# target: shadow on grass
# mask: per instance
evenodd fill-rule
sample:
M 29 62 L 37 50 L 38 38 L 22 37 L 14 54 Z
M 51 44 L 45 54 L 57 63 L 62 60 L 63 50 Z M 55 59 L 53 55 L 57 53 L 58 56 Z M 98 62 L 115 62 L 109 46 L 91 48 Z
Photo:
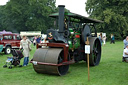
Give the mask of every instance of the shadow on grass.
M 0 56 L 4 56 L 6 54 L 4 52 L 0 52 Z
M 72 67 L 87 67 L 87 65 L 86 61 L 82 61 L 80 62 L 69 65 Z

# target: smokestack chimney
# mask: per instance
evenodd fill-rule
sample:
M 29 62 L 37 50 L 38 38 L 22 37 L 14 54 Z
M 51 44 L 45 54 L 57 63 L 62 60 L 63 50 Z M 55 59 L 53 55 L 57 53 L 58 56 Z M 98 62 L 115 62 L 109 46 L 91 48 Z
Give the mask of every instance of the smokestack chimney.
M 62 36 L 63 35 L 64 29 L 64 10 L 65 6 L 64 5 L 60 5 L 58 6 L 59 8 L 59 17 L 58 22 L 59 32 Z

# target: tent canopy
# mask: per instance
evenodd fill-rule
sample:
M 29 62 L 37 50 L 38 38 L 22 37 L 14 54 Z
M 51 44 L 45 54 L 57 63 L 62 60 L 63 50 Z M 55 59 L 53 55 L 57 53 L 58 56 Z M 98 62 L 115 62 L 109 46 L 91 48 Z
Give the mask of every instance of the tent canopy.
M 12 34 L 12 32 L 9 32 L 4 30 L 0 32 L 0 34 Z

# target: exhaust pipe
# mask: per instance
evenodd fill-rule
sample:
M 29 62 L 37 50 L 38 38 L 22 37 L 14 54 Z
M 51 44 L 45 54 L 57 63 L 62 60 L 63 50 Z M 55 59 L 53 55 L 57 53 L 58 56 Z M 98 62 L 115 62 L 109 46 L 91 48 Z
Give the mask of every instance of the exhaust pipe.
M 59 7 L 59 16 L 58 23 L 59 31 L 60 35 L 63 35 L 64 31 L 64 10 L 65 6 L 63 5 L 62 5 L 57 6 Z

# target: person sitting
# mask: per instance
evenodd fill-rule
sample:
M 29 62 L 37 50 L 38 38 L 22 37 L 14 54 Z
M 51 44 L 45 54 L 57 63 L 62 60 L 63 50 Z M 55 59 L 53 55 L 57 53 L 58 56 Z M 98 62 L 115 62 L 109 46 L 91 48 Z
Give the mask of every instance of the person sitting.
M 127 43 L 126 47 L 123 52 L 123 62 L 128 62 L 128 45 Z
M 126 36 L 126 37 L 123 41 L 124 45 L 124 49 L 125 49 L 127 44 L 128 44 L 128 36 Z

